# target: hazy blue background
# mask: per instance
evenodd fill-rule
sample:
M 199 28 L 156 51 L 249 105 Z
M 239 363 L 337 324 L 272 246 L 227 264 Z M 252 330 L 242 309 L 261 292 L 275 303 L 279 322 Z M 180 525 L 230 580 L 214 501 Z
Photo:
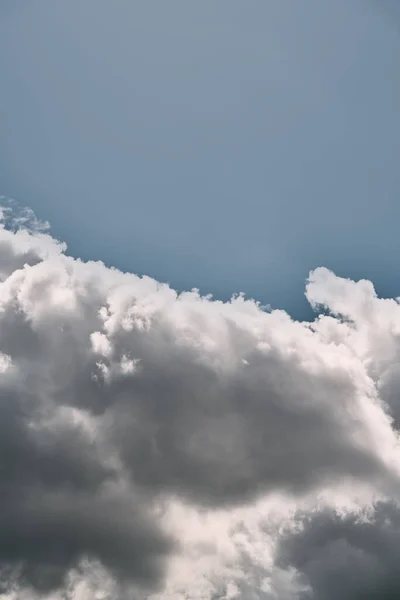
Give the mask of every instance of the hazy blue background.
M 223 297 L 240 290 L 299 316 L 306 314 L 302 288 L 309 269 L 323 264 L 346 276 L 373 278 L 379 293 L 400 295 L 400 0 L 51 0 L 1 0 L 0 9 L 0 192 L 31 206 L 39 216 L 52 221 L 54 234 L 66 240 L 72 254 L 104 261 L 127 270 L 150 274 L 179 288 L 196 287 Z

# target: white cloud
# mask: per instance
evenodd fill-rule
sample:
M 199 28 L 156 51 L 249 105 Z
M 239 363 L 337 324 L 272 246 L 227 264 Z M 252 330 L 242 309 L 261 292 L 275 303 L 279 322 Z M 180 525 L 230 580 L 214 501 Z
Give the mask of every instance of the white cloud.
M 321 268 L 311 274 L 306 293 L 313 306 L 323 305 L 328 313 L 311 324 L 295 322 L 284 311 L 264 312 L 258 304 L 239 295 L 228 304 L 202 297 L 195 291 L 178 294 L 165 284 L 106 268 L 102 263 L 84 263 L 65 255 L 65 247 L 42 230 L 31 215 L 24 227 L 14 219 L 15 231 L 0 227 L 0 499 L 0 564 L 4 569 L 4 588 L 10 596 L 13 580 L 19 597 L 64 598 L 65 590 L 74 589 L 79 600 L 95 597 L 171 599 L 330 599 L 329 561 L 343 577 L 342 598 L 359 592 L 345 565 L 332 557 L 344 544 L 351 545 L 349 564 L 362 571 L 364 563 L 351 558 L 359 551 L 356 532 L 343 542 L 344 531 L 358 532 L 360 526 L 354 515 L 368 508 L 374 514 L 375 499 L 398 501 L 399 457 L 398 437 L 400 365 L 400 307 L 397 301 L 378 299 L 370 283 L 346 281 Z M 306 533 L 315 523 L 325 522 L 323 565 L 313 568 L 314 541 Z M 372 584 L 379 589 L 381 572 L 389 573 L 386 549 Z M 384 520 L 372 517 L 379 532 Z M 400 546 L 395 540 L 389 546 L 397 553 Z M 394 507 L 388 517 L 398 523 Z M 377 560 L 372 547 L 369 560 Z

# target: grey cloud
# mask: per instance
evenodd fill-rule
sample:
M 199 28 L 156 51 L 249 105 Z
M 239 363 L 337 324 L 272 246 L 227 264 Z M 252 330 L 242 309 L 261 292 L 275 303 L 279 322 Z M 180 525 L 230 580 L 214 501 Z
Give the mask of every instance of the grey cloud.
M 6 298 L 0 328 L 3 333 L 3 348 L 17 369 L 30 376 L 29 386 L 37 399 L 45 393 L 52 403 L 69 405 L 101 416 L 97 428 L 122 459 L 135 482 L 153 493 L 159 491 L 181 493 L 200 502 L 215 505 L 247 500 L 258 494 L 279 488 L 301 492 L 334 476 L 353 476 L 371 479 L 385 477 L 387 464 L 369 441 L 376 427 L 391 440 L 390 422 L 374 403 L 364 372 L 350 362 L 343 370 L 341 353 L 329 347 L 330 363 L 320 359 L 325 349 L 307 327 L 293 322 L 284 315 L 265 314 L 253 303 L 239 301 L 226 305 L 190 295 L 177 297 L 169 288 L 100 268 L 93 286 L 93 267 L 62 258 L 16 271 L 3 285 Z M 124 373 L 122 358 L 138 367 Z M 364 405 L 377 417 L 374 423 Z M 93 339 L 101 340 L 93 349 Z
M 174 365 L 154 360 L 154 354 L 146 354 L 133 345 L 132 354 L 141 358 L 142 370 L 121 388 L 116 387 L 115 397 L 117 404 L 113 405 L 109 417 L 112 424 L 110 430 L 135 481 L 155 490 L 159 488 L 180 492 L 205 503 L 217 504 L 248 500 L 258 494 L 279 488 L 298 493 L 337 476 L 353 475 L 368 479 L 379 478 L 385 470 L 381 460 L 366 448 L 357 448 L 352 437 L 358 426 L 348 417 L 348 424 L 339 422 L 346 414 L 335 410 L 338 403 L 345 403 L 355 392 L 351 381 L 336 372 L 311 376 L 299 366 L 279 354 L 246 353 L 250 365 L 237 366 L 234 373 L 218 376 L 213 369 L 198 365 L 195 358 L 187 356 L 183 348 L 180 353 L 165 349 L 165 357 Z
M 109 498 L 98 492 L 98 496 L 81 492 L 62 490 L 50 492 L 27 485 L 6 491 L 1 503 L 0 526 L 1 530 L 0 559 L 6 565 L 14 565 L 22 584 L 30 584 L 43 593 L 63 584 L 67 573 L 72 567 L 78 567 L 81 559 L 86 557 L 98 559 L 120 581 L 133 581 L 152 586 L 162 577 L 162 557 L 172 549 L 170 543 L 152 524 L 137 499 L 133 504 L 124 497 L 120 498 L 113 496 Z
M 2 389 L 0 409 L 1 432 L 0 441 L 0 564 L 17 571 L 20 583 L 30 585 L 43 592 L 62 585 L 70 569 L 78 567 L 82 558 L 97 559 L 121 581 L 138 581 L 151 587 L 157 584 L 162 574 L 162 557 L 172 550 L 172 543 L 154 523 L 143 498 L 130 487 L 121 488 L 115 467 L 107 462 L 99 449 L 82 427 L 74 422 L 70 415 L 62 415 L 42 400 L 29 395 L 19 396 Z
M 393 502 L 379 502 L 371 514 L 357 514 L 342 515 L 334 511 L 324 511 L 305 515 L 298 520 L 302 527 L 298 533 L 291 533 L 281 541 L 277 560 L 284 566 L 292 566 L 296 568 L 300 579 L 310 590 L 300 595 L 305 600 L 351 600 L 372 599 L 392 600 L 400 596 L 400 575 L 398 567 L 400 556 L 400 509 Z
M 170 561 L 179 550 L 179 530 L 167 531 L 161 508 L 178 499 L 208 511 L 228 510 L 278 491 L 297 497 L 348 478 L 384 488 L 396 482 L 397 438 L 379 395 L 374 374 L 340 328 L 349 326 L 335 319 L 335 334 L 321 320 L 311 325 L 294 322 L 283 312 L 266 313 L 254 302 L 239 297 L 226 304 L 201 297 L 195 292 L 179 295 L 164 284 L 109 269 L 100 263 L 83 263 L 65 255 L 60 244 L 34 226 L 34 230 L 0 231 L 1 264 L 0 303 L 0 566 L 13 572 L 18 582 L 44 592 L 65 586 L 68 575 L 86 559 L 100 562 L 120 586 L 125 582 L 157 588 L 168 575 Z M 322 275 L 307 293 L 317 296 Z

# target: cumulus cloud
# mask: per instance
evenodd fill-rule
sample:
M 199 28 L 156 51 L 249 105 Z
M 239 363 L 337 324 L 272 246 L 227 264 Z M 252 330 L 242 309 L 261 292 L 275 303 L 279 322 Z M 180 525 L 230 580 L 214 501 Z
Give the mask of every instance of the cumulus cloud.
M 311 274 L 305 291 L 312 306 L 325 310 L 312 324 L 293 321 L 284 311 L 265 312 L 258 304 L 239 295 L 226 304 L 192 291 L 179 294 L 165 284 L 67 256 L 65 246 L 52 238 L 29 211 L 18 214 L 5 208 L 0 239 L 0 580 L 6 597 L 141 599 L 312 598 L 318 600 L 365 597 L 367 588 L 388 594 L 398 586 L 394 570 L 400 519 L 397 514 L 399 467 L 399 364 L 400 306 L 397 300 L 378 299 L 371 283 L 346 281 L 321 268 Z M 342 577 L 335 589 L 331 578 Z

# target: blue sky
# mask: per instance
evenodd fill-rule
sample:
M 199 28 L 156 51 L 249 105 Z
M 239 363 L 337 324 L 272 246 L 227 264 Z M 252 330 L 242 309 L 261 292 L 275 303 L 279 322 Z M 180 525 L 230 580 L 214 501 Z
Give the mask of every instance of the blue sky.
M 272 306 L 286 308 L 295 316 L 307 315 L 303 284 L 309 270 L 323 264 L 343 276 L 371 278 L 382 295 L 400 295 L 399 261 L 400 183 L 400 8 L 396 0 L 316 0 L 258 1 L 110 0 L 3 0 L 0 6 L 0 192 L 32 207 L 39 216 L 51 221 L 55 235 L 67 241 L 71 254 L 88 259 L 99 259 L 129 271 L 146 273 L 180 288 L 196 287 L 224 298 L 241 290 Z

